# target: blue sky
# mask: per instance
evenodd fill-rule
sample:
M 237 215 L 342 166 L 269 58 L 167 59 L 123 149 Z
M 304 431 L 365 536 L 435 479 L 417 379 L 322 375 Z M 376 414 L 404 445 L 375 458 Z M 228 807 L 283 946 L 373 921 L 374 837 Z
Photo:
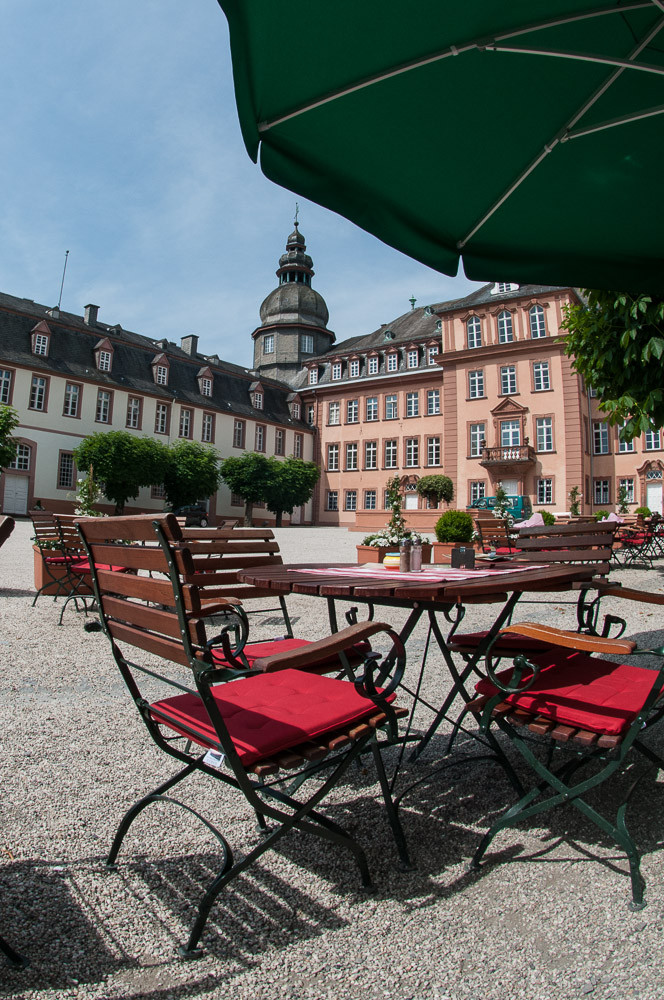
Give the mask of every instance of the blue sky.
M 235 110 L 226 19 L 215 0 L 1 0 L 0 25 L 5 42 L 0 67 L 0 133 L 4 139 L 0 165 L 0 290 L 48 305 L 58 303 L 65 250 L 70 251 L 61 307 L 79 315 L 88 301 L 100 305 L 100 320 L 157 338 L 199 334 L 201 350 L 250 367 L 252 360 L 251 332 L 259 323 L 259 304 L 277 283 L 274 272 L 292 225 L 296 196 L 266 180 L 244 151 Z M 411 294 L 422 305 L 463 295 L 478 284 L 441 275 L 400 254 L 333 213 L 300 198 L 300 225 L 316 270 L 314 285 L 326 299 L 337 340 L 367 332 L 407 311 Z

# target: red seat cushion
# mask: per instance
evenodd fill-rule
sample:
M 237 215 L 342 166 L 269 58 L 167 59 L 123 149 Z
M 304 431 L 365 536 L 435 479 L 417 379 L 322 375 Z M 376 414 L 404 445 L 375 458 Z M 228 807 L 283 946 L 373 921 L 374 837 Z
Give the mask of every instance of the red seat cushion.
M 525 637 L 515 633 L 506 633 L 497 639 L 492 648 L 492 653 L 505 652 L 516 652 L 530 650 L 536 651 L 540 650 L 544 651 L 551 647 L 544 641 Z M 488 631 L 479 631 L 472 633 L 457 633 L 451 636 L 449 641 L 451 646 L 467 647 L 474 650 L 482 640 L 486 638 Z
M 69 560 L 64 556 L 43 556 L 44 563 L 55 565 L 60 565 L 64 564 Z
M 309 644 L 307 639 L 283 637 L 264 642 L 249 643 L 245 645 L 243 652 L 251 669 L 253 668 L 255 661 L 260 658 L 269 656 L 289 650 L 299 649 Z M 371 649 L 367 642 L 359 642 L 347 650 L 346 654 L 352 664 L 361 661 Z M 340 668 L 339 655 L 330 653 L 324 660 L 317 661 L 311 668 L 317 672 Z M 212 655 L 216 665 L 221 666 L 227 664 L 222 649 L 213 649 Z
M 88 560 L 79 560 L 81 561 L 72 562 L 70 567 L 73 572 L 80 574 L 90 574 L 90 565 Z M 110 570 L 114 572 L 123 572 L 127 571 L 127 567 L 107 564 L 95 564 L 97 570 Z
M 484 553 L 490 553 L 494 550 L 497 555 L 509 555 L 521 552 L 522 550 L 517 548 L 503 547 L 498 547 L 493 550 L 490 546 L 484 545 Z
M 241 760 L 245 766 L 306 741 L 359 721 L 379 710 L 374 703 L 358 694 L 352 683 L 292 669 L 285 669 L 269 674 L 261 674 L 214 686 L 211 691 Z M 150 708 L 163 714 L 152 718 L 205 747 L 217 744 L 218 738 L 202 701 L 197 695 L 185 694 L 154 703 Z M 181 727 L 186 723 L 196 731 L 192 735 Z
M 584 653 L 556 649 L 530 658 L 543 668 L 531 688 L 524 693 L 505 695 L 505 701 L 526 710 L 554 720 L 559 723 L 605 734 L 616 735 L 623 733 L 630 725 L 645 701 L 657 676 L 656 672 L 644 668 L 591 657 Z M 498 691 L 488 679 L 482 679 L 475 687 L 480 694 L 493 695 Z M 498 676 L 507 682 L 511 674 L 511 669 L 501 672 Z

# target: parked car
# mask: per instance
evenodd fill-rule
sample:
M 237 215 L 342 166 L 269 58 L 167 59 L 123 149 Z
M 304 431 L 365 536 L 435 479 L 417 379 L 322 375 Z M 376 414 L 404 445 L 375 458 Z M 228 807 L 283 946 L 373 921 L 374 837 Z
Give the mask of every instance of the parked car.
M 207 527 L 209 523 L 209 517 L 207 509 L 203 503 L 197 503 L 190 505 L 185 505 L 173 508 L 172 513 L 177 517 L 186 517 L 185 527 Z
M 529 497 L 521 495 L 507 495 L 506 500 L 511 515 L 517 521 L 529 518 L 532 514 L 532 505 Z M 492 510 L 496 504 L 496 500 L 495 496 L 486 496 L 475 501 L 469 505 L 468 510 Z

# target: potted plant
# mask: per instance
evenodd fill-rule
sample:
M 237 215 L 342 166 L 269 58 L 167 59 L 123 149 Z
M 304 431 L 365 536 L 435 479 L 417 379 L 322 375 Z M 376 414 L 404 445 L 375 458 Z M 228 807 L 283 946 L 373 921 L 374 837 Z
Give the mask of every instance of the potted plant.
M 361 544 L 357 546 L 357 553 L 358 563 L 376 562 L 381 564 L 387 552 L 397 552 L 402 542 L 407 538 L 414 542 L 420 542 L 422 546 L 422 563 L 430 563 L 432 547 L 428 539 L 420 534 L 407 528 L 402 513 L 402 503 L 399 477 L 395 476 L 386 483 L 386 497 L 388 507 L 391 511 L 391 517 L 386 527 L 380 531 L 366 536 Z
M 541 510 L 537 512 L 542 516 L 542 518 L 545 526 L 552 526 L 556 523 L 556 519 L 554 515 L 550 511 L 546 510 Z
M 473 544 L 474 530 L 473 519 L 469 512 L 453 509 L 445 512 L 438 520 L 434 528 L 437 540 L 434 544 L 434 562 L 449 562 L 451 550 L 460 546 Z
M 454 489 L 452 480 L 448 477 L 444 475 L 428 475 L 420 478 L 416 484 L 416 490 L 419 495 L 437 506 L 442 500 L 447 503 L 451 502 L 454 496 Z

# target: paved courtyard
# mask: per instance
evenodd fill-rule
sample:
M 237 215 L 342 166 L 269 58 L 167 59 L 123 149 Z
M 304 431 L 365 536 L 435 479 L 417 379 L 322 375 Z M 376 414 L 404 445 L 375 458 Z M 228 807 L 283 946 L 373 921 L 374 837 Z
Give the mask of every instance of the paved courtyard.
M 402 816 L 417 870 L 402 873 L 369 771 L 354 770 L 326 807 L 330 815 L 355 833 L 367 849 L 378 892 L 363 894 L 350 858 L 293 834 L 220 895 L 204 935 L 205 957 L 185 963 L 175 955 L 192 919 L 192 905 L 215 866 L 214 843 L 187 813 L 160 805 L 148 808 L 127 838 L 117 873 L 107 873 L 102 862 L 119 817 L 131 802 L 172 772 L 173 766 L 150 742 L 116 670 L 104 634 L 86 634 L 81 616 L 70 610 L 58 628 L 61 602 L 42 596 L 34 609 L 29 522 L 22 521 L 0 552 L 2 695 L 0 702 L 0 933 L 31 959 L 29 968 L 15 972 L 0 961 L 0 994 L 16 1000 L 191 1000 L 304 998 L 424 1000 L 569 1000 L 573 998 L 662 1000 L 664 976 L 660 961 L 664 900 L 662 837 L 664 777 L 647 773 L 629 809 L 632 830 L 644 852 L 647 908 L 630 913 L 627 866 L 619 851 L 574 811 L 548 814 L 541 822 L 503 833 L 492 846 L 489 863 L 478 874 L 468 872 L 468 862 L 487 824 L 511 799 L 510 787 L 496 765 L 481 763 L 448 768 L 407 797 Z M 244 803 L 197 776 L 180 794 L 212 817 L 236 849 L 251 843 L 256 830 Z M 359 535 L 340 529 L 293 528 L 276 531 L 285 561 L 353 560 Z M 325 602 L 297 595 L 288 601 L 297 632 L 313 639 L 326 633 Z M 664 644 L 662 614 L 641 604 L 630 609 L 627 634 Z M 574 613 L 561 594 L 515 616 L 572 625 Z M 623 570 L 613 575 L 627 585 L 664 592 L 664 566 L 651 571 Z M 450 682 L 435 656 L 425 676 L 424 696 L 435 706 Z M 442 731 L 418 765 L 405 769 L 404 782 L 432 772 L 445 747 Z M 427 635 L 423 626 L 409 645 L 409 678 L 415 678 Z M 472 624 L 486 624 L 496 611 L 489 606 L 468 613 Z M 403 614 L 386 612 L 397 626 Z M 274 621 L 262 634 L 279 633 Z M 457 754 L 474 749 L 461 741 Z

